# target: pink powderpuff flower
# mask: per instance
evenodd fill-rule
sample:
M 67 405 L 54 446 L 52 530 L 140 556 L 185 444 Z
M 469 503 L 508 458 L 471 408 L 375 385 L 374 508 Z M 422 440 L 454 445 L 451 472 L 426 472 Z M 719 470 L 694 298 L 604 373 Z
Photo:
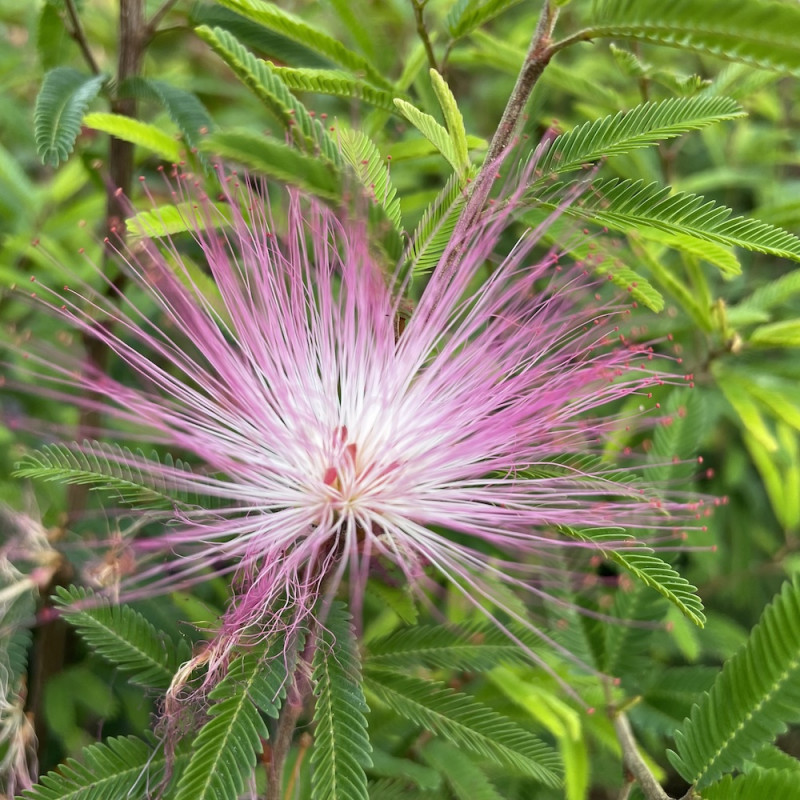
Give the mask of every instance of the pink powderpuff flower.
M 672 538 L 697 509 L 679 496 L 670 498 L 641 482 L 618 482 L 619 468 L 600 458 L 611 431 L 619 429 L 615 403 L 638 394 L 644 414 L 655 386 L 684 380 L 663 370 L 668 361 L 625 337 L 630 304 L 603 298 L 598 280 L 581 264 L 562 267 L 556 253 L 534 260 L 532 253 L 548 223 L 524 235 L 504 258 L 497 257 L 498 243 L 519 205 L 524 186 L 512 191 L 451 247 L 458 247 L 458 269 L 450 281 L 435 272 L 410 316 L 403 270 L 387 277 L 364 226 L 290 189 L 280 225 L 252 183 L 223 174 L 225 213 L 202 194 L 191 176 L 176 176 L 172 187 L 191 223 L 195 259 L 202 253 L 203 277 L 174 239 L 142 240 L 118 249 L 130 282 L 123 293 L 108 279 L 105 293 L 83 287 L 37 291 L 80 332 L 114 352 L 130 374 L 102 372 L 90 363 L 32 355 L 40 380 L 50 380 L 51 396 L 94 409 L 120 422 L 118 435 L 166 447 L 200 465 L 195 472 L 106 445 L 74 445 L 169 493 L 194 493 L 215 499 L 214 508 L 175 505 L 160 536 L 135 540 L 129 545 L 144 567 L 122 581 L 123 598 L 169 591 L 220 574 L 232 575 L 232 599 L 214 643 L 214 658 L 222 659 L 239 643 L 308 625 L 317 605 L 346 579 L 357 614 L 368 573 L 376 561 L 394 566 L 415 587 L 432 578 L 450 584 L 491 615 L 500 606 L 510 618 L 529 624 L 495 596 L 497 584 L 507 584 L 545 600 L 557 581 L 564 547 L 593 549 L 591 544 L 562 536 L 565 526 L 586 531 L 617 530 L 664 540 Z

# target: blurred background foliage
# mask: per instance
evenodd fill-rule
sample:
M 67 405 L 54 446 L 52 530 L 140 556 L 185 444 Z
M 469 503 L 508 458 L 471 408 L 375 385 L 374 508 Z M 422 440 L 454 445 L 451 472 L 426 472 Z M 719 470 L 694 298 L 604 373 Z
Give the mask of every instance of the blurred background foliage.
M 800 243 L 793 235 L 800 225 L 800 90 L 800 8 L 795 0 L 763 6 L 755 3 L 643 3 L 573 1 L 562 7 L 554 38 L 564 39 L 617 12 L 721 19 L 762 32 L 767 45 L 705 42 L 662 32 L 628 36 L 622 22 L 556 53 L 534 88 L 523 129 L 528 144 L 587 125 L 573 152 L 561 141 L 526 221 L 536 222 L 555 180 L 580 178 L 584 164 L 599 164 L 595 186 L 575 209 L 575 219 L 553 229 L 552 238 L 582 256 L 575 229 L 588 224 L 607 271 L 638 299 L 637 323 L 659 338 L 668 334 L 695 388 L 662 401 L 690 411 L 672 440 L 651 443 L 656 455 L 704 459 L 692 482 L 700 492 L 727 499 L 675 563 L 704 599 L 708 623 L 701 631 L 650 589 L 587 588 L 583 602 L 638 624 L 597 632 L 574 620 L 562 632 L 565 645 L 622 684 L 613 688 L 552 654 L 547 661 L 587 705 L 601 708 L 641 698 L 628 712 L 654 772 L 677 797 L 687 786 L 663 756 L 694 701 L 711 686 L 723 661 L 733 656 L 783 581 L 800 571 Z M 388 254 L 399 256 L 405 236 L 444 206 L 450 209 L 475 173 L 497 126 L 541 11 L 541 3 L 383 0 L 278 3 L 291 18 L 258 1 L 147 3 L 145 19 L 157 21 L 143 42 L 141 63 L 119 81 L 119 4 L 113 0 L 0 2 L 0 278 L 5 285 L 36 279 L 63 283 L 62 265 L 91 280 L 78 248 L 92 249 L 99 260 L 109 211 L 109 131 L 133 143 L 133 177 L 145 176 L 157 202 L 170 202 L 156 170 L 184 153 L 188 169 L 205 170 L 207 150 L 333 199 L 359 181 L 375 196 L 376 228 Z M 623 782 L 619 746 L 607 714 L 589 714 L 549 675 L 518 660 L 492 669 L 429 663 L 425 672 L 467 692 L 554 742 L 566 769 L 566 789 L 536 789 L 496 764 L 472 763 L 445 741 L 418 741 L 417 726 L 394 716 L 368 692 L 373 753 L 371 796 L 614 798 Z M 57 663 L 31 676 L 42 769 L 49 769 L 99 736 L 141 732 L 153 704 L 64 629 Z M 29 414 L 55 424 L 78 425 L 76 415 L 56 402 L 4 391 L 0 424 L 0 499 L 72 544 L 77 573 L 55 576 L 60 583 L 86 578 L 75 529 L 102 539 L 116 523 L 99 514 L 73 515 L 74 491 L 52 483 L 33 488 L 10 473 L 36 439 L 16 431 L 15 420 Z M 217 581 L 191 597 L 177 595 L 138 607 L 155 626 L 193 640 L 226 600 L 226 588 Z M 365 650 L 417 616 L 403 593 L 374 585 L 367 611 Z M 56 337 L 55 322 L 5 294 L 0 299 L 3 326 L 46 339 Z M 800 730 L 791 727 L 774 748 L 766 748 L 747 763 L 797 769 L 782 753 L 800 754 Z M 465 140 L 459 138 L 428 72 L 432 62 L 444 77 L 464 121 Z M 731 223 L 680 192 L 696 195 L 761 223 Z M 462 623 L 475 612 L 453 597 L 445 598 L 448 619 Z M 135 179 L 125 188 L 136 210 L 151 207 Z M 72 11 L 79 16 L 97 74 L 78 43 Z M 411 265 L 421 281 L 441 242 Z M 607 119 L 649 102 L 663 104 L 633 118 Z M 108 114 L 132 113 L 145 125 L 138 129 Z M 276 65 L 259 78 L 251 54 Z M 576 152 L 580 159 L 563 175 L 557 166 Z M 299 770 L 298 796 L 306 796 L 307 771 Z M 368 657 L 380 666 L 381 647 Z

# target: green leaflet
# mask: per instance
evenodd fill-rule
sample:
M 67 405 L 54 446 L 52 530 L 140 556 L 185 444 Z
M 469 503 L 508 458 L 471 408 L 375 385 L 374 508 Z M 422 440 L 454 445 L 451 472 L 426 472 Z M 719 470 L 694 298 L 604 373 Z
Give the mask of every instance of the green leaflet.
M 772 769 L 770 770 L 756 770 L 745 775 L 740 775 L 734 778 L 729 775 L 703 791 L 701 795 L 704 800 L 768 800 L 772 798 L 789 800 L 797 796 L 797 788 L 800 783 L 800 774 L 794 769 Z
M 800 709 L 800 579 L 786 582 L 781 592 L 766 609 L 744 647 L 728 661 L 711 689 L 692 710 L 675 737 L 677 753 L 669 751 L 668 756 L 675 769 L 698 789 L 704 789 L 762 749 L 765 744 L 786 729 L 786 721 L 796 719 Z
M 331 163 L 301 152 L 279 141 L 245 130 L 214 133 L 203 142 L 201 148 L 205 152 L 238 162 L 256 171 L 301 188 L 324 199 L 337 200 L 341 197 L 340 176 Z
M 376 86 L 390 89 L 391 85 L 374 66 L 361 56 L 348 49 L 336 39 L 309 25 L 299 18 L 263 0 L 219 0 L 220 4 L 269 29 L 277 32 L 321 54 L 335 63 L 356 73 L 362 73 Z
M 466 36 L 481 25 L 497 16 L 507 9 L 519 3 L 522 0 L 459 0 L 453 5 L 445 21 L 449 33 L 455 39 Z
M 224 678 L 208 696 L 213 703 L 207 713 L 211 718 L 202 728 L 193 742 L 192 756 L 177 786 L 175 800 L 237 800 L 256 764 L 256 758 L 269 734 L 262 715 L 277 717 L 288 683 L 287 668 L 291 671 L 299 642 L 285 643 L 277 636 L 266 652 L 251 651 L 232 662 Z
M 15 465 L 14 476 L 50 482 L 57 481 L 72 485 L 87 485 L 94 489 L 112 492 L 120 502 L 140 508 L 166 509 L 182 506 L 195 505 L 198 498 L 190 494 L 182 494 L 167 486 L 159 471 L 159 464 L 148 460 L 142 453 L 135 453 L 128 448 L 96 441 L 85 440 L 81 445 L 77 443 L 45 445 L 42 449 L 28 453 Z M 187 479 L 191 478 L 191 469 L 180 460 L 165 459 L 165 464 L 187 473 Z
M 711 96 L 701 96 L 689 98 L 672 98 L 661 101 L 644 103 L 632 109 L 584 123 L 558 136 L 553 140 L 537 166 L 543 176 L 571 171 L 580 169 L 587 163 L 651 146 L 694 130 L 698 130 L 721 121 L 746 116 L 745 112 L 737 102 L 727 97 Z
M 456 800 L 503 800 L 486 775 L 475 763 L 471 757 L 450 744 L 439 739 L 434 739 L 426 744 L 422 752 L 422 759 L 444 777 Z
M 408 260 L 414 274 L 423 274 L 433 270 L 450 241 L 466 201 L 463 181 L 457 173 L 453 173 L 435 199 L 426 209 L 412 236 Z
M 375 201 L 382 209 L 398 235 L 402 235 L 403 229 L 400 201 L 391 179 L 387 165 L 373 141 L 360 131 L 344 129 L 339 134 L 342 155 L 352 168 L 362 184 L 371 194 Z
M 342 603 L 334 603 L 328 615 L 314 654 L 313 677 L 316 699 L 314 718 L 316 735 L 312 757 L 312 800 L 367 800 L 367 779 L 363 768 L 371 766 L 371 747 L 367 730 L 366 714 L 368 710 L 363 691 L 357 643 L 352 628 L 349 614 Z
M 703 627 L 705 620 L 702 603 L 696 592 L 696 588 L 685 579 L 668 563 L 659 557 L 652 548 L 640 543 L 633 537 L 621 531 L 609 530 L 580 530 L 559 525 L 559 530 L 565 535 L 580 541 L 594 544 L 605 557 L 623 567 L 636 577 L 668 599 L 699 627 Z
M 462 165 L 449 134 L 446 128 L 437 122 L 434 117 L 418 109 L 410 103 L 400 98 L 395 98 L 394 103 L 405 118 L 426 137 L 449 163 L 458 174 L 462 175 Z
M 338 148 L 318 119 L 312 118 L 305 106 L 294 97 L 278 74 L 278 70 L 270 63 L 254 56 L 232 34 L 222 29 L 203 26 L 196 29 L 198 36 L 208 43 L 236 74 L 280 121 L 301 149 L 315 156 L 320 153 L 332 164 L 339 165 L 341 161 Z
M 595 0 L 589 25 L 566 41 L 583 41 L 604 37 L 633 39 L 682 48 L 762 67 L 784 71 L 800 70 L 800 45 L 795 34 L 800 28 L 800 7 L 793 3 L 769 2 L 754 0 L 732 4 L 724 0 L 673 0 L 667 3 L 656 0 Z
M 439 625 L 418 625 L 403 627 L 394 632 L 371 643 L 368 649 L 367 664 L 371 667 L 389 668 L 400 671 L 410 671 L 421 666 L 433 668 L 474 671 L 480 672 L 489 670 L 501 663 L 516 662 L 529 662 L 529 657 L 521 646 L 494 625 L 479 624 L 461 628 Z M 533 648 L 541 644 L 540 640 L 528 630 L 515 628 L 512 633 L 525 644 Z
M 732 216 L 732 210 L 694 194 L 674 192 L 669 188 L 639 180 L 611 178 L 592 181 L 591 192 L 582 196 L 579 201 L 565 208 L 563 213 L 620 231 L 627 232 L 649 227 L 668 233 L 694 237 L 728 246 L 734 246 L 800 261 L 800 239 L 788 232 L 757 220 Z M 552 190 L 563 191 L 567 186 L 557 185 Z M 543 203 L 545 207 L 556 207 L 551 204 Z
M 349 98 L 355 98 L 387 111 L 395 112 L 394 99 L 395 93 L 375 86 L 363 80 L 356 78 L 341 70 L 307 68 L 273 67 L 276 73 L 291 90 L 309 92 Z
M 546 785 L 557 787 L 560 783 L 558 759 L 552 749 L 519 725 L 468 696 L 450 689 L 441 683 L 387 671 L 369 669 L 365 679 L 365 687 L 381 701 L 396 713 L 472 752 L 502 767 L 533 778 Z
M 179 161 L 181 157 L 180 147 L 174 138 L 154 125 L 150 124 L 122 115 L 106 113 L 91 113 L 84 116 L 83 122 L 86 126 L 142 147 L 151 151 L 163 159 L 173 163 Z
M 442 111 L 451 142 L 456 164 L 456 171 L 463 176 L 468 173 L 470 166 L 467 137 L 464 121 L 454 96 L 447 83 L 441 75 L 434 68 L 429 72 L 433 88 Z
M 129 675 L 127 679 L 137 685 L 163 690 L 168 688 L 181 663 L 189 659 L 191 655 L 190 646 L 183 640 L 177 644 L 161 633 L 139 613 L 127 606 L 111 605 L 107 599 L 97 596 L 90 590 L 72 586 L 68 588 L 57 586 L 54 600 L 61 609 L 62 615 L 74 626 L 95 652 Z
M 120 86 L 120 94 L 157 103 L 162 106 L 181 132 L 187 144 L 191 147 L 196 147 L 204 135 L 212 131 L 215 126 L 208 112 L 200 100 L 193 93 L 177 88 L 166 82 L 147 78 L 134 77 L 124 80 Z
M 67 158 L 72 151 L 79 132 L 83 116 L 90 102 L 97 96 L 106 80 L 104 75 L 89 76 L 68 67 L 57 67 L 46 74 L 37 98 L 34 113 L 34 131 L 37 150 L 43 163 L 54 167 Z
M 127 800 L 143 800 L 150 797 L 152 789 L 160 784 L 165 775 L 166 759 L 162 751 L 154 754 L 151 745 L 134 737 L 109 738 L 104 744 L 91 745 L 83 750 L 80 761 L 69 758 L 56 769 L 41 777 L 40 782 L 22 795 L 29 800 L 109 800 L 119 798 Z M 178 753 L 172 760 L 171 767 L 174 772 L 180 771 L 188 759 L 187 755 Z

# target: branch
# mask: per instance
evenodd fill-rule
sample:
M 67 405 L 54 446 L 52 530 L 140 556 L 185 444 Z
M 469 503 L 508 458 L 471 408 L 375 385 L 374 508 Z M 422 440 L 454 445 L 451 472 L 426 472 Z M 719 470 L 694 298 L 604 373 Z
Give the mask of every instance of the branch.
M 429 284 L 435 292 L 431 307 L 435 306 L 441 294 L 453 278 L 470 230 L 482 213 L 493 183 L 498 165 L 516 135 L 522 114 L 536 83 L 552 57 L 551 37 L 559 11 L 551 6 L 550 0 L 546 0 L 516 83 L 507 103 L 499 124 L 490 143 L 486 157 L 480 170 L 469 188 L 469 197 L 451 238 L 451 247 L 447 250 L 434 275 L 436 279 Z
M 425 5 L 428 0 L 411 0 L 414 11 L 417 32 L 424 46 L 428 60 L 430 66 L 438 71 L 438 67 L 435 55 L 427 29 L 425 26 L 423 14 Z
M 70 19 L 72 29 L 70 33 L 72 37 L 77 43 L 92 73 L 96 75 L 100 74 L 100 69 L 93 55 L 89 46 L 88 41 L 75 5 L 74 0 L 65 0 L 66 11 Z
M 156 10 L 151 18 L 147 23 L 144 30 L 143 38 L 148 41 L 152 38 L 157 31 L 159 25 L 162 20 L 175 4 L 178 0 L 165 0 L 161 6 Z
M 615 712 L 612 717 L 614 727 L 623 755 L 623 765 L 638 783 L 647 800 L 673 800 L 663 789 L 646 764 L 639 753 L 628 718 L 623 712 Z

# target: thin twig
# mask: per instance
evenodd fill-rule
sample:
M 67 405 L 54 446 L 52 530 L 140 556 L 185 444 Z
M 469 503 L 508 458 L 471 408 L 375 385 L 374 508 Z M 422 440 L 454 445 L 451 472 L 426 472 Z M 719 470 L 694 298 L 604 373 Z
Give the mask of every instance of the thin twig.
M 506 152 L 517 132 L 522 114 L 536 83 L 552 57 L 551 38 L 559 11 L 546 0 L 514 88 L 510 96 L 497 129 L 494 134 L 482 167 L 469 188 L 469 196 L 451 239 L 453 245 L 446 253 L 435 274 L 436 281 L 431 284 L 437 293 L 443 292 L 454 276 L 463 249 L 466 245 L 465 237 L 480 216 L 492 187 L 499 161 Z M 438 300 L 437 295 L 432 302 L 434 306 Z
M 414 11 L 417 32 L 424 46 L 428 60 L 430 66 L 438 71 L 438 67 L 435 55 L 427 29 L 424 22 L 424 10 L 427 0 L 411 0 Z
M 66 0 L 65 5 L 67 13 L 69 17 L 72 29 L 69 33 L 77 43 L 92 73 L 96 75 L 100 73 L 100 69 L 93 55 L 89 46 L 88 41 L 75 5 L 74 0 Z
M 159 25 L 162 20 L 175 4 L 178 0 L 165 0 L 165 2 L 156 10 L 151 18 L 147 23 L 144 30 L 143 38 L 148 41 L 152 38 L 157 31 Z
M 639 753 L 628 718 L 623 712 L 612 713 L 612 720 L 619 744 L 622 750 L 624 766 L 636 780 L 647 800 L 672 800 L 653 775 Z
M 303 698 L 294 692 L 290 692 L 290 696 L 281 710 L 276 731 L 272 743 L 270 765 L 266 793 L 266 800 L 281 800 L 284 765 L 293 740 L 293 736 L 304 707 Z

